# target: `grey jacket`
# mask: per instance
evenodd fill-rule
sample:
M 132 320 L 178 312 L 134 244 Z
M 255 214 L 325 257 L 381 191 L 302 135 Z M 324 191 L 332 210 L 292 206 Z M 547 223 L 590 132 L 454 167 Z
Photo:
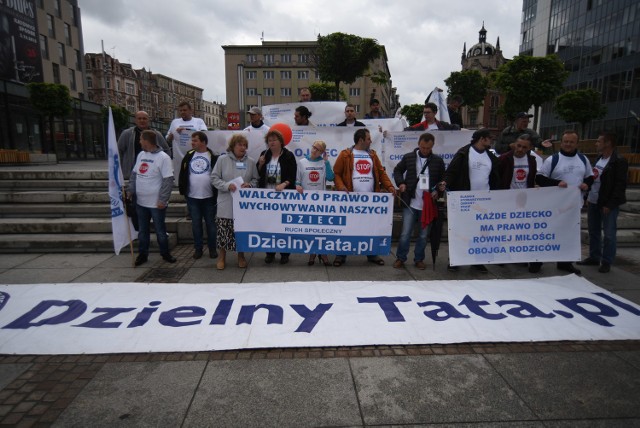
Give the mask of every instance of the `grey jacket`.
M 215 165 L 211 174 L 211 183 L 218 190 L 217 205 L 217 218 L 233 219 L 233 207 L 232 194 L 229 190 L 229 186 L 231 181 L 238 177 L 242 177 L 245 183 L 249 183 L 252 187 L 256 187 L 258 182 L 259 176 L 255 160 L 247 156 L 238 160 L 232 152 L 228 152 L 219 157 Z M 238 163 L 244 164 L 244 168 L 238 168 Z
M 135 126 L 123 131 L 119 138 L 117 143 L 121 164 L 124 179 L 129 180 L 131 173 L 136 161 L 135 142 Z M 171 157 L 171 151 L 164 137 L 161 133 L 153 129 L 148 129 L 156 132 L 156 140 L 161 149 Z

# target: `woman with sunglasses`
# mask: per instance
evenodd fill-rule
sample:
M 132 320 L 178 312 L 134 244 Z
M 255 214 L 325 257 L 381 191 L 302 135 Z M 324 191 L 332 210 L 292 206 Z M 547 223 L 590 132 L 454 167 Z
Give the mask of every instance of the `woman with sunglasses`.
M 326 150 L 326 143 L 323 141 L 315 141 L 312 145 L 310 154 L 298 160 L 296 183 L 296 190 L 301 193 L 305 190 L 317 190 L 326 191 L 326 181 L 333 181 L 334 175 L 332 168 L 328 160 L 328 156 Z M 325 267 L 330 265 L 327 255 L 318 255 Z M 308 265 L 312 266 L 315 262 L 316 254 L 310 254 Z

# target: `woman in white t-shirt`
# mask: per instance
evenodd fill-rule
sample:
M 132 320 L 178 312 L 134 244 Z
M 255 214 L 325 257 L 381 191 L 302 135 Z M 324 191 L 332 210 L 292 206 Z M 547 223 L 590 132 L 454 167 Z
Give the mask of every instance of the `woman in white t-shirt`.
M 313 142 L 310 154 L 298 160 L 296 182 L 296 190 L 302 194 L 304 190 L 326 190 L 326 182 L 334 180 L 334 174 L 327 155 L 325 142 L 319 140 Z M 318 256 L 325 266 L 329 266 L 330 264 L 327 254 L 323 254 Z M 315 262 L 316 254 L 310 254 L 308 265 L 312 266 Z

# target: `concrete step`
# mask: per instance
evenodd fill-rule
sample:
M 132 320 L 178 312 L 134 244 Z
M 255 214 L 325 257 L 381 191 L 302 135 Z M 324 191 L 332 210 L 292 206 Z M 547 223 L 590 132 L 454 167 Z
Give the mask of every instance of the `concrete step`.
M 636 214 L 640 214 L 640 201 L 627 201 L 627 203 L 626 203 L 620 207 L 621 214 L 623 212 L 633 213 Z
M 0 253 L 76 253 L 99 252 L 114 253 L 112 233 L 98 233 L 96 234 L 45 234 L 35 235 L 31 234 L 19 235 L 0 235 Z M 178 243 L 176 234 L 169 233 L 169 247 L 174 248 Z M 151 251 L 157 252 L 158 250 L 154 235 L 152 237 L 150 247 Z M 137 241 L 134 241 L 134 250 L 137 249 Z M 128 247 L 122 250 L 123 251 L 128 251 Z
M 620 211 L 617 222 L 618 230 L 629 229 L 640 229 L 640 213 L 636 213 L 626 212 Z M 581 213 L 581 228 L 586 230 L 588 226 L 587 219 L 587 213 Z
M 63 180 L 51 179 L 49 180 L 6 180 L 0 181 L 0 191 L 23 190 L 29 190 L 33 189 L 44 190 L 50 189 L 63 190 L 94 191 L 108 191 L 108 180 Z
M 640 186 L 637 185 L 627 186 L 626 196 L 628 201 L 640 201 Z
M 41 204 L 45 203 L 54 204 L 81 203 L 104 203 L 109 204 L 110 200 L 109 195 L 107 191 L 101 192 L 74 191 L 33 190 L 32 191 L 0 192 L 0 204 Z M 185 199 L 177 190 L 173 190 L 169 203 L 184 203 Z
M 617 247 L 636 247 L 640 246 L 640 230 L 636 229 L 626 229 L 620 230 L 620 228 L 617 232 Z M 589 243 L 588 232 L 585 230 L 581 230 L 581 242 L 586 245 Z
M 39 204 L 25 204 L 13 203 L 0 205 L 0 218 L 59 218 L 63 217 L 88 218 L 94 217 L 99 218 L 110 218 L 110 211 L 108 203 L 67 203 L 51 204 L 47 203 Z M 186 203 L 171 203 L 167 209 L 167 217 L 185 217 L 187 213 Z
M 41 219 L 33 218 L 29 219 L 9 218 L 0 219 L 0 234 L 89 234 L 112 233 L 112 225 L 111 218 L 59 218 Z M 178 223 L 185 220 L 181 217 L 177 218 L 167 217 L 165 222 L 168 233 L 176 233 L 178 229 Z M 191 224 L 189 221 L 189 231 Z
M 59 170 L 54 171 L 40 170 L 22 170 L 0 169 L 0 181 L 6 181 L 15 180 L 19 181 L 28 180 L 40 180 L 44 181 L 53 180 L 67 180 L 74 181 L 97 180 L 108 181 L 108 173 L 105 166 L 105 170 L 69 170 L 65 171 Z

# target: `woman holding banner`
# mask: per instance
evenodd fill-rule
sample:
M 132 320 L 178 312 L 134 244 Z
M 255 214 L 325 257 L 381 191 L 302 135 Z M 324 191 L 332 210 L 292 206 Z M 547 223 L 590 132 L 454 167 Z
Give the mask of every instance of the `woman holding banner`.
M 310 154 L 298 160 L 296 183 L 296 188 L 299 193 L 303 193 L 304 190 L 317 190 L 326 191 L 326 181 L 333 181 L 334 174 L 327 155 L 325 141 L 313 141 Z M 327 254 L 319 255 L 320 259 L 325 266 L 329 266 L 330 264 Z M 308 265 L 314 265 L 316 256 L 315 254 L 310 254 Z
M 279 192 L 286 189 L 295 189 L 295 185 L 297 168 L 297 163 L 294 154 L 285 148 L 285 143 L 283 135 L 278 130 L 270 129 L 265 136 L 265 141 L 267 145 L 267 149 L 261 153 L 257 165 L 259 176 L 258 186 L 261 188 L 273 189 Z M 268 264 L 273 262 L 275 258 L 275 253 L 267 253 L 264 262 Z M 281 253 L 280 264 L 286 264 L 289 260 L 289 253 Z
M 256 187 L 258 180 L 258 173 L 254 159 L 247 156 L 248 142 L 245 136 L 237 134 L 232 136 L 228 144 L 226 156 L 220 156 L 213 169 L 211 176 L 212 185 L 218 189 L 216 222 L 217 230 L 217 243 L 219 247 L 219 255 L 216 267 L 222 271 L 225 267 L 226 251 L 236 251 L 236 245 L 233 218 L 233 207 L 232 192 L 237 191 L 236 179 L 241 178 L 243 182 L 241 188 Z M 238 252 L 238 267 L 245 268 L 247 263 L 243 252 Z

